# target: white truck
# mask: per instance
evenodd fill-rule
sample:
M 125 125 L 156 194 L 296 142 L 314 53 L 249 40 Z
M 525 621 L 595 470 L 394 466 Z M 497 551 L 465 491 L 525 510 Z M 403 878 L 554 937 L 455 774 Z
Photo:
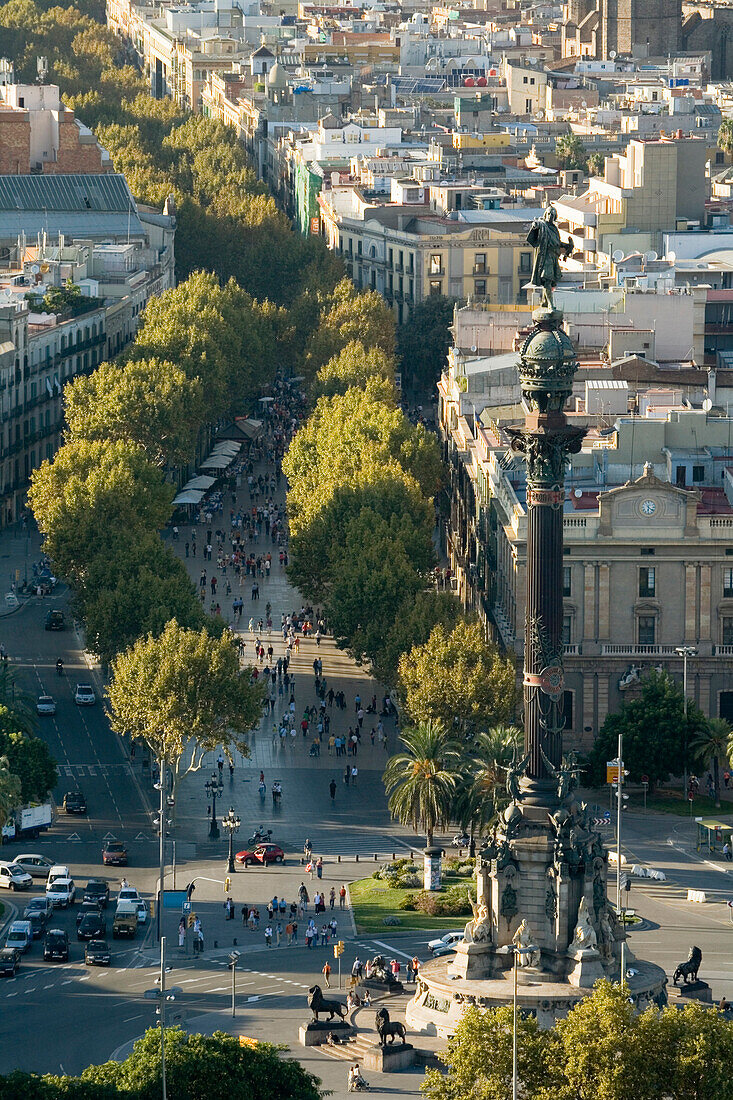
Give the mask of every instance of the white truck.
M 54 819 L 54 810 L 51 803 L 33 805 L 16 810 L 11 813 L 2 829 L 2 841 L 18 840 L 24 837 L 37 837 L 41 832 L 50 828 Z

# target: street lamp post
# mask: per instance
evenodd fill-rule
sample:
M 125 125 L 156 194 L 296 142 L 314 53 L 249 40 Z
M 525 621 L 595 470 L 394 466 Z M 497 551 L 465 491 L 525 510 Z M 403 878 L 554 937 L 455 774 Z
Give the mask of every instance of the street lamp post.
M 241 824 L 240 818 L 235 814 L 234 810 L 231 806 L 227 814 L 222 819 L 222 827 L 229 832 L 228 864 L 226 872 L 230 874 L 235 872 L 235 866 L 233 848 L 233 837 L 235 833 L 239 831 Z
M 509 944 L 498 948 L 496 954 L 513 956 L 513 1017 L 512 1040 L 512 1100 L 518 1100 L 518 1077 L 517 1054 L 517 1009 L 518 987 L 518 956 L 528 954 L 533 954 L 539 950 L 538 946 L 533 944 L 526 947 L 521 947 L 514 944 Z
M 234 1018 L 236 1014 L 236 967 L 241 953 L 237 951 L 233 951 L 229 956 L 228 966 L 232 974 L 232 1017 Z
M 221 778 L 213 772 L 211 779 L 206 781 L 204 785 L 207 795 L 211 802 L 211 817 L 208 836 L 212 839 L 218 839 L 220 834 L 216 818 L 216 798 L 223 792 L 223 783 Z
M 697 653 L 697 648 L 693 646 L 685 645 L 675 648 L 676 655 L 683 657 L 683 707 L 685 720 L 683 733 L 684 739 L 683 764 L 684 768 L 683 781 L 683 794 L 687 794 L 688 781 L 687 758 L 687 712 L 688 708 L 687 693 L 687 661 L 688 657 L 694 657 Z

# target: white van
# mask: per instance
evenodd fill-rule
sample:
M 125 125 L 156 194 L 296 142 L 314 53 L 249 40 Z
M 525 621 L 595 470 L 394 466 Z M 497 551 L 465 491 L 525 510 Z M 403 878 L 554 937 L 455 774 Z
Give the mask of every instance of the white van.
M 1 861 L 0 864 L 0 887 L 12 890 L 18 890 L 27 889 L 31 887 L 33 883 L 32 876 L 16 864 L 12 862 Z

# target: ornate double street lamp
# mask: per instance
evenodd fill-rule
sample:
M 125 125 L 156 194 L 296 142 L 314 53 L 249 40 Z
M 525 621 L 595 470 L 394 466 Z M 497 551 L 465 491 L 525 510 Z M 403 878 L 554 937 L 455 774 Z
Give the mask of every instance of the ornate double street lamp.
M 502 947 L 497 948 L 497 954 L 513 956 L 513 1021 L 512 1036 L 513 1040 L 512 1051 L 512 1100 L 518 1100 L 517 1036 L 517 1008 L 518 986 L 518 965 L 522 956 L 532 956 L 538 952 L 539 948 L 534 944 L 524 947 L 514 944 L 509 944 Z
M 222 827 L 229 832 L 229 843 L 227 872 L 231 874 L 235 872 L 235 866 L 233 848 L 233 835 L 240 830 L 241 822 L 239 816 L 235 814 L 234 810 L 231 806 L 227 814 L 222 819 Z
M 217 796 L 221 795 L 223 790 L 222 778 L 213 773 L 211 779 L 206 781 L 204 785 L 207 796 L 211 804 L 211 816 L 208 836 L 212 839 L 218 839 L 220 834 L 216 818 L 216 800 Z

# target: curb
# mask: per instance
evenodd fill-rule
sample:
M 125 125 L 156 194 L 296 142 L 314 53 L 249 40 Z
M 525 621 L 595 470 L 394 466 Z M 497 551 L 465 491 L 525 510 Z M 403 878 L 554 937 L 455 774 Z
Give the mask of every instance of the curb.
M 0 923 L 0 937 L 4 934 L 9 925 L 16 919 L 19 911 L 18 907 L 14 903 L 6 902 L 5 905 L 5 911 L 8 915 L 2 918 L 2 923 Z

